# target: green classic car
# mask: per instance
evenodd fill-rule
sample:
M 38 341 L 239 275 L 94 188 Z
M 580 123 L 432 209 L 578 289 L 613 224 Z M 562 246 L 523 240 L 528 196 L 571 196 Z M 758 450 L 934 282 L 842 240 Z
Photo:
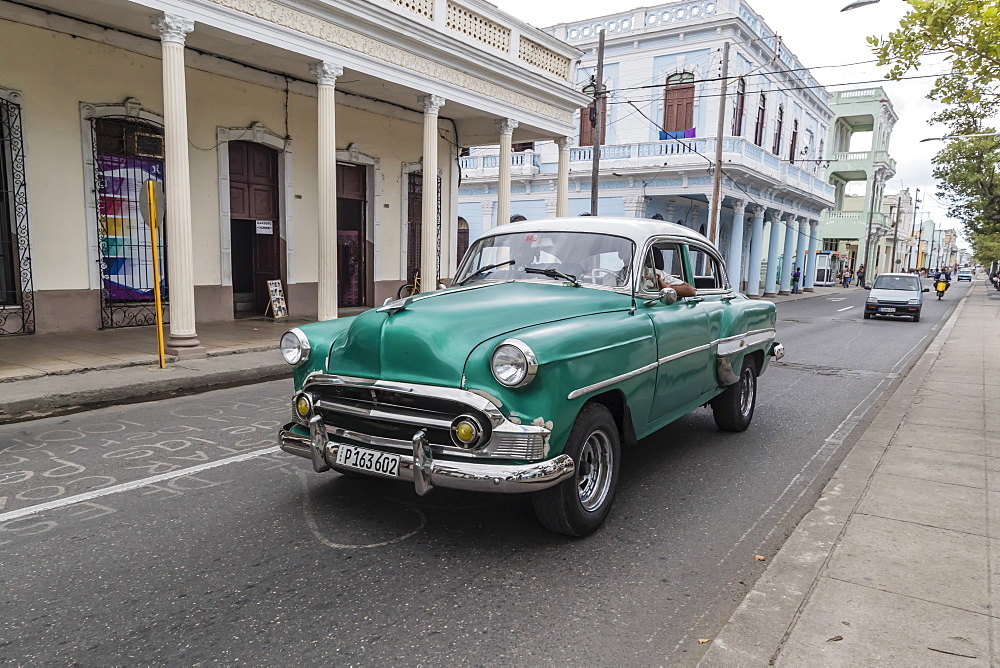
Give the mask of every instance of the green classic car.
M 389 302 L 355 317 L 316 323 L 289 330 L 281 339 L 281 353 L 294 370 L 293 421 L 280 431 L 281 449 L 312 460 L 314 469 L 395 478 L 412 483 L 418 496 L 440 487 L 487 492 L 531 493 L 538 518 L 550 530 L 574 536 L 589 535 L 605 521 L 615 498 L 623 446 L 637 441 L 702 405 L 710 404 L 719 428 L 740 432 L 749 426 L 754 410 L 758 375 L 784 350 L 775 340 L 775 307 L 771 302 L 750 300 L 730 287 L 719 252 L 706 238 L 683 226 L 655 221 L 590 217 L 526 222 L 501 226 L 478 239 L 463 258 L 452 287 Z

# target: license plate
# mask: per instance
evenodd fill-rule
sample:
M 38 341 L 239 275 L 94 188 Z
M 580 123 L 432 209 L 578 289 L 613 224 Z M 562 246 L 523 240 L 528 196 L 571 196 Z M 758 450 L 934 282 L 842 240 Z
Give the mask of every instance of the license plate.
M 881 307 L 877 309 L 879 310 L 877 311 L 887 313 L 892 313 L 896 312 L 896 308 L 892 307 Z
M 390 477 L 398 477 L 400 456 L 345 444 L 339 444 L 336 461 L 337 465 L 362 471 Z

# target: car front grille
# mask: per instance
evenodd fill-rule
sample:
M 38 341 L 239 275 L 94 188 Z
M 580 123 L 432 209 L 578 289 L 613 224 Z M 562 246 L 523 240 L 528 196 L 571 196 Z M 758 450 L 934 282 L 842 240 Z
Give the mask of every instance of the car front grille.
M 404 451 L 412 448 L 412 440 L 417 431 L 424 430 L 428 441 L 435 453 L 460 457 L 477 458 L 486 457 L 531 460 L 543 459 L 547 433 L 495 430 L 502 423 L 510 425 L 496 410 L 491 416 L 479 406 L 451 398 L 432 396 L 418 391 L 405 391 L 378 387 L 374 384 L 314 383 L 307 382 L 303 390 L 310 394 L 316 411 L 334 434 L 375 447 Z M 451 424 L 461 415 L 473 416 L 484 429 L 485 448 L 473 451 L 455 446 L 451 438 Z M 455 390 L 452 394 L 469 394 Z

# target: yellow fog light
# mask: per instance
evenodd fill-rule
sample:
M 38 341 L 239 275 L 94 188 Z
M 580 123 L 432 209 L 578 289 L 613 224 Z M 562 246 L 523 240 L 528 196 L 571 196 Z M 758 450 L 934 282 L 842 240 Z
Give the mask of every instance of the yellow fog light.
M 295 409 L 297 416 L 304 419 L 308 419 L 311 415 L 313 408 L 313 404 L 309 396 L 303 393 L 297 396 L 294 403 Z
M 483 436 L 483 430 L 478 421 L 474 417 L 467 415 L 457 417 L 452 424 L 451 430 L 453 443 L 460 448 L 471 449 L 478 447 L 481 443 Z

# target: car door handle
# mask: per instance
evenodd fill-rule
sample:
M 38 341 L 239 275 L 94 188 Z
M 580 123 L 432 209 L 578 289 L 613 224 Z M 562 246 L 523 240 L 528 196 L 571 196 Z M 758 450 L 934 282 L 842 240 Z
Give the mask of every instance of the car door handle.
M 689 297 L 685 299 L 686 303 L 698 303 L 704 301 L 704 297 L 698 296 L 692 296 L 694 297 Z
M 723 301 L 728 301 L 732 300 L 736 298 L 736 294 L 728 294 L 721 297 L 722 302 Z

